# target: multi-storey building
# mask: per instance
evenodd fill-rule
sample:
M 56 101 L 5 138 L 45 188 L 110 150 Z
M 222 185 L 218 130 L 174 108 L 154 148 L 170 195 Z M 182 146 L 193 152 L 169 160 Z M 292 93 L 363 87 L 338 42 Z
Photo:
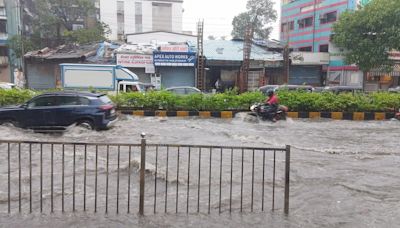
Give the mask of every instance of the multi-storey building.
M 105 23 L 110 27 L 111 31 L 108 38 L 111 40 L 122 40 L 125 34 L 155 31 L 163 31 L 181 33 L 182 31 L 183 0 L 154 0 L 156 1 L 148 0 L 100 0 L 100 20 Z
M 293 66 L 291 72 L 294 78 L 301 78 L 299 74 L 315 75 L 319 72 L 322 85 L 336 84 L 347 85 L 362 85 L 362 75 L 357 66 L 344 64 L 343 50 L 336 47 L 330 42 L 331 38 L 333 25 L 344 11 L 351 10 L 356 10 L 360 4 L 365 4 L 366 0 L 361 1 L 359 0 L 282 0 L 281 11 L 281 40 L 289 44 L 289 47 L 295 52 L 311 52 L 315 54 L 307 54 L 312 59 L 316 60 L 321 59 L 322 53 L 329 53 L 328 61 L 324 61 L 316 68 L 311 65 L 307 68 L 298 69 L 298 66 Z M 292 80 L 298 83 L 302 82 L 298 80 Z

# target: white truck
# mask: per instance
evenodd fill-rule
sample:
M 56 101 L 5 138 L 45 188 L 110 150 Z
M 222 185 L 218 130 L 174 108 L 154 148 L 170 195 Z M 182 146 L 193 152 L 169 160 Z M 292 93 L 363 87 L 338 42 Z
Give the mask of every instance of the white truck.
M 129 70 L 118 65 L 107 65 L 85 64 L 60 64 L 61 74 L 62 87 L 65 89 L 94 89 L 118 92 L 126 92 L 135 91 L 142 92 L 146 90 L 149 85 L 144 83 L 140 83 L 137 75 Z

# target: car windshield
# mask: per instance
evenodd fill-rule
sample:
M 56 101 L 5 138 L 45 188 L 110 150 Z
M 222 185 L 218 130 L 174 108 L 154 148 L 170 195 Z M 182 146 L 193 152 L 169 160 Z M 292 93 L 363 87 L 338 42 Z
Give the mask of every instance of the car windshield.
M 103 95 L 98 98 L 104 103 L 107 104 L 112 103 L 112 102 L 109 97 L 105 96 L 107 95 Z

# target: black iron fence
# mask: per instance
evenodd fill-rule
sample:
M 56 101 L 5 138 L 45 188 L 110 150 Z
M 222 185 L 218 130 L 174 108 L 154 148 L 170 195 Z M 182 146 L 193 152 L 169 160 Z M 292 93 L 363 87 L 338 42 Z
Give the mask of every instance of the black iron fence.
M 282 209 L 285 214 L 289 214 L 289 194 L 290 148 L 233 147 L 196 145 L 147 144 L 144 134 L 140 144 L 52 142 L 24 141 L 0 140 L 0 154 L 8 159 L 0 162 L 0 212 L 8 212 L 31 213 L 36 212 L 47 213 L 73 211 L 114 212 L 138 212 L 142 215 L 146 213 L 200 213 L 244 211 L 263 211 L 270 206 L 272 210 Z M 276 203 L 279 199 L 282 203 L 280 208 Z

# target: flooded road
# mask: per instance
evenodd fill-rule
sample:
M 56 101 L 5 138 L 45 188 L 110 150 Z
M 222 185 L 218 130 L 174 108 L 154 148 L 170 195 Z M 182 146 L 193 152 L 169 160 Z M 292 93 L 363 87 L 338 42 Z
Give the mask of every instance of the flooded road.
M 139 143 L 141 132 L 146 132 L 148 143 L 166 143 L 274 147 L 292 146 L 291 169 L 290 215 L 286 218 L 281 211 L 260 213 L 228 213 L 207 215 L 203 214 L 148 214 L 143 218 L 139 218 L 136 214 L 126 215 L 84 213 L 43 215 L 0 215 L 1 224 L 5 226 L 74 226 L 104 227 L 127 226 L 154 227 L 166 226 L 183 227 L 218 227 L 222 226 L 241 227 L 400 227 L 400 153 L 399 149 L 400 123 L 396 121 L 373 122 L 294 120 L 273 124 L 268 122 L 256 123 L 246 121 L 245 114 L 238 114 L 237 118 L 230 120 L 213 119 L 155 118 L 125 117 L 116 127 L 108 131 L 98 132 L 89 132 L 75 127 L 61 135 L 46 135 L 4 126 L 0 126 L 0 139 L 5 140 L 32 140 L 128 143 Z M 7 159 L 1 159 L 0 163 L 1 181 L 6 180 Z M 6 192 L 0 192 L 0 207 L 4 208 L 7 203 Z M 7 157 L 7 152 L 3 149 L 0 153 L 3 158 Z

